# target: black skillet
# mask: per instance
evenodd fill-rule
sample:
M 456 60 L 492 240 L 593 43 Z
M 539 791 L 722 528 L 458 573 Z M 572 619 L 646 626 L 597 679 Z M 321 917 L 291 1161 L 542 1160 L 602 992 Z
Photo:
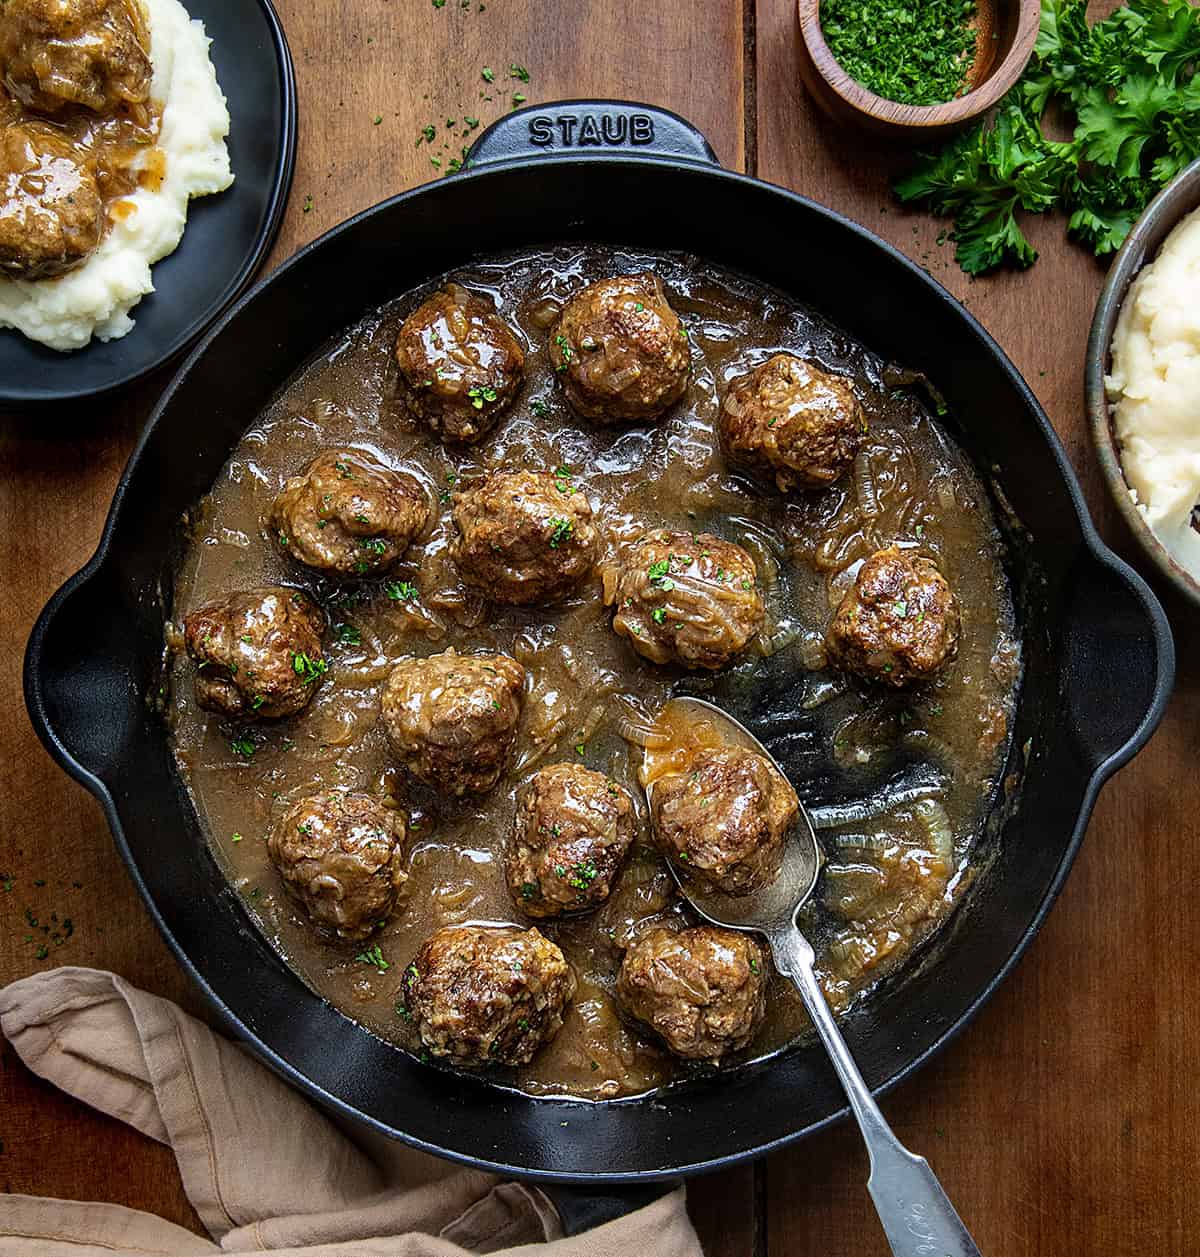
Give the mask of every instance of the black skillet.
M 136 325 L 126 337 L 106 343 L 95 340 L 80 350 L 64 353 L 39 345 L 13 330 L 0 330 L 0 406 L 25 409 L 40 404 L 69 402 L 113 392 L 135 382 L 180 354 L 245 290 L 266 257 L 277 234 L 290 190 L 295 160 L 297 115 L 294 69 L 283 30 L 269 0 L 183 0 L 191 17 L 202 20 L 212 41 L 211 56 L 232 117 L 228 145 L 236 182 L 225 192 L 191 201 L 186 230 L 176 251 L 153 266 L 154 292 L 143 298 L 131 313 Z
M 208 489 L 241 433 L 279 388 L 327 339 L 385 301 L 473 257 L 566 238 L 689 251 L 761 279 L 814 306 L 878 352 L 928 375 L 946 399 L 949 423 L 995 489 L 1009 540 L 1009 567 L 1021 612 L 1027 664 L 1009 770 L 1024 777 L 1018 806 L 996 807 L 983 840 L 987 867 L 933 949 L 846 1022 L 845 1035 L 869 1083 L 884 1090 L 913 1073 L 970 1020 L 1028 947 L 1065 881 L 1101 784 L 1146 742 L 1161 716 L 1173 679 L 1174 647 L 1164 614 L 1142 580 L 1099 542 L 1061 445 L 1029 388 L 981 326 L 927 274 L 864 229 L 796 195 L 720 169 L 703 137 L 676 116 L 641 105 L 570 102 L 513 113 L 479 138 L 468 172 L 392 199 L 343 224 L 293 258 L 240 302 L 196 349 L 166 391 L 123 475 L 96 558 L 53 597 L 34 629 L 26 660 L 26 697 L 33 720 L 52 755 L 100 800 L 136 884 L 178 959 L 231 1029 L 280 1073 L 332 1108 L 428 1151 L 501 1172 L 590 1187 L 594 1207 L 567 1211 L 571 1226 L 606 1215 L 602 1191 L 719 1168 L 801 1138 L 844 1115 L 844 1098 L 821 1049 L 808 1045 L 739 1071 L 644 1098 L 593 1104 L 527 1096 L 418 1062 L 358 1027 L 307 989 L 259 935 L 211 857 L 149 701 L 157 689 L 182 513 Z M 788 677 L 775 675 L 747 723 L 787 701 Z

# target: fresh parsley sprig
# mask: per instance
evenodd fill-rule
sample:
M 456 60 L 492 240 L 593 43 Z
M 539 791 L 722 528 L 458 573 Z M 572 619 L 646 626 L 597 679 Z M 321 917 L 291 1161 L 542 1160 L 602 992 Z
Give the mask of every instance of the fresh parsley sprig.
M 1068 231 L 1100 256 L 1117 251 L 1152 197 L 1200 153 L 1200 11 L 1185 0 L 1132 0 L 1103 21 L 1088 27 L 1085 0 L 1042 0 L 1041 28 L 1030 66 L 990 120 L 957 137 L 939 152 L 924 154 L 894 188 L 901 201 L 926 203 L 935 214 L 953 218 L 957 262 L 968 274 L 981 274 L 1006 263 L 1027 268 L 1038 256 L 1020 228 L 1020 213 L 1066 212 Z M 1074 122 L 1071 138 L 1061 142 L 1046 136 L 1043 122 L 1052 107 Z

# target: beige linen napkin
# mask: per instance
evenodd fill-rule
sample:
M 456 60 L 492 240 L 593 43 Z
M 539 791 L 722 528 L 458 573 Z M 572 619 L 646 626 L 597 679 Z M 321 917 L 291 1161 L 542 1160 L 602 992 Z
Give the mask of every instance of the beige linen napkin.
M 187 1194 L 212 1238 L 211 1242 L 147 1213 L 117 1206 L 0 1194 L 0 1254 L 4 1257 L 185 1257 L 270 1251 L 285 1257 L 461 1257 L 471 1253 L 529 1257 L 701 1257 L 701 1248 L 687 1216 L 682 1188 L 637 1211 L 579 1236 L 564 1238 L 557 1214 L 540 1191 L 481 1172 L 458 1168 L 385 1140 L 369 1153 L 248 1053 L 164 1000 L 131 986 L 111 973 L 69 966 L 17 981 L 0 991 L 0 1029 L 29 1068 L 65 1092 L 173 1147 Z

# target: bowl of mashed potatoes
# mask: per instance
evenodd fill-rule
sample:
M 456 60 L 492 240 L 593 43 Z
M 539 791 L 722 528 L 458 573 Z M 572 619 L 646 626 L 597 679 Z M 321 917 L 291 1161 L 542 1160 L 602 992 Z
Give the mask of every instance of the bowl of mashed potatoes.
M 1120 511 L 1145 551 L 1164 575 L 1193 602 L 1200 606 L 1200 161 L 1184 170 L 1145 211 L 1116 259 L 1099 299 L 1088 345 L 1086 391 L 1092 439 L 1106 482 Z

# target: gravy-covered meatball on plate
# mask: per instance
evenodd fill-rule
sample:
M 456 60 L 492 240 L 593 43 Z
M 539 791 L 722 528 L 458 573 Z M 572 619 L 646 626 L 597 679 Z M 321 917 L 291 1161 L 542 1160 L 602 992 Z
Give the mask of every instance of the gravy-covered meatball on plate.
M 142 105 L 148 98 L 151 74 L 145 18 L 138 0 L 4 0 L 0 25 L 0 78 L 8 92 L 25 107 L 52 114 L 76 105 L 98 113 L 111 113 L 124 106 Z
M 505 866 L 509 888 L 518 907 L 530 917 L 547 918 L 596 908 L 608 898 L 635 834 L 633 803 L 627 790 L 602 774 L 575 763 L 560 763 L 539 770 L 521 792 Z
M 271 719 L 294 715 L 308 704 L 328 669 L 321 642 L 326 620 L 321 610 L 303 592 L 284 587 L 266 587 L 230 594 L 185 616 L 184 636 L 187 652 L 195 662 L 195 696 L 199 706 L 229 717 Z
M 569 300 L 552 329 L 547 348 L 550 362 L 562 384 L 569 403 L 577 413 L 600 424 L 623 424 L 655 420 L 682 397 L 688 385 L 691 357 L 687 331 L 670 305 L 659 277 L 648 273 L 610 278 L 589 285 Z
M 486 592 L 493 601 L 510 605 L 551 604 L 570 594 L 591 574 L 599 551 L 599 539 L 587 498 L 569 475 L 524 471 L 498 471 L 456 494 L 452 514 L 459 533 L 451 551 L 463 579 Z
M 769 759 L 743 746 L 701 747 L 676 771 L 655 779 L 650 796 L 655 840 L 663 853 L 680 867 L 723 893 L 740 897 L 769 885 L 779 871 L 786 835 L 798 816 L 798 801 L 794 790 Z
M 404 320 L 397 337 L 395 355 L 399 370 L 398 393 L 413 418 L 446 440 L 464 443 L 477 442 L 490 432 L 515 399 L 523 380 L 525 352 L 511 328 L 496 314 L 489 301 L 452 282 L 426 300 Z
M 925 554 L 892 546 L 872 554 L 860 567 L 854 582 L 836 610 L 826 636 L 827 651 L 834 664 L 866 680 L 899 689 L 934 677 L 956 657 L 961 629 L 961 617 L 957 599 L 935 562 Z
M 366 794 L 333 791 L 301 799 L 278 819 L 267 840 L 268 853 L 287 890 L 316 927 L 345 940 L 362 940 L 383 925 L 396 907 L 398 896 L 407 877 L 404 868 L 406 829 L 403 817 Z
M 363 576 L 388 571 L 425 527 L 429 516 L 429 501 L 423 488 L 413 476 L 391 470 L 365 452 L 340 449 L 321 452 L 300 475 L 289 479 L 273 503 L 269 523 L 274 539 L 289 555 L 311 568 L 339 574 Z
M 715 1061 L 748 1045 L 764 1019 L 766 1006 L 767 962 L 763 949 L 751 936 L 715 927 L 703 926 L 674 931 L 659 926 L 642 933 L 626 952 L 616 982 L 617 998 L 627 1014 L 653 1031 L 674 1054 L 687 1059 Z
M 605 603 L 615 606 L 613 629 L 628 640 L 639 655 L 657 664 L 675 663 L 686 668 L 717 670 L 732 664 L 761 628 L 765 614 L 753 558 L 741 547 L 708 533 L 694 534 L 660 528 L 643 536 L 636 544 L 627 547 L 604 575 Z
M 434 1056 L 456 1058 L 463 1063 L 519 1065 L 528 1063 L 540 1047 L 552 1040 L 562 1027 L 565 1011 L 576 989 L 576 980 L 559 947 L 536 930 L 467 925 L 442 928 L 426 941 L 403 975 L 399 1002 L 418 1029 L 422 1042 Z
M 452 649 L 438 655 L 402 660 L 391 672 L 384 687 L 380 711 L 391 748 L 398 761 L 417 781 L 455 796 L 490 791 L 505 768 L 516 735 L 523 699 L 525 669 L 515 660 L 504 654 L 461 655 Z
M 822 488 L 834 483 L 853 462 L 868 425 L 850 382 L 790 353 L 779 353 L 731 385 L 720 410 L 719 429 L 721 442 L 730 461 L 768 480 L 773 480 L 782 493 L 797 488 Z
M 36 122 L 0 126 L 0 275 L 15 279 L 38 280 L 63 274 L 84 262 L 99 244 L 107 221 L 94 174 L 74 146 L 50 126 Z

